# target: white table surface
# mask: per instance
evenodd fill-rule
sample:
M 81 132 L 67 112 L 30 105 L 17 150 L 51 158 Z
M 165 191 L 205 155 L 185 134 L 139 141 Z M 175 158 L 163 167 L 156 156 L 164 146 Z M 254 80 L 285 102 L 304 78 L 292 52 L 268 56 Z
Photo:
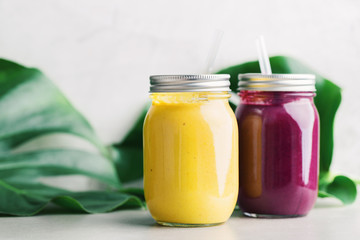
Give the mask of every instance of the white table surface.
M 226 240 L 239 239 L 243 240 L 250 239 L 278 239 L 304 240 L 321 239 L 328 240 L 337 239 L 350 240 L 354 239 L 360 240 L 360 206 L 359 201 L 352 205 L 344 207 L 335 206 L 324 202 L 318 203 L 308 216 L 299 218 L 285 219 L 255 219 L 242 217 L 240 211 L 236 210 L 227 223 L 219 226 L 203 228 L 176 228 L 164 227 L 157 225 L 146 210 L 125 210 L 103 214 L 81 214 L 45 213 L 32 217 L 0 217 L 0 240 L 15 239 L 35 240 L 44 239 L 67 239 L 104 239 L 108 240 L 139 239 L 219 239 Z

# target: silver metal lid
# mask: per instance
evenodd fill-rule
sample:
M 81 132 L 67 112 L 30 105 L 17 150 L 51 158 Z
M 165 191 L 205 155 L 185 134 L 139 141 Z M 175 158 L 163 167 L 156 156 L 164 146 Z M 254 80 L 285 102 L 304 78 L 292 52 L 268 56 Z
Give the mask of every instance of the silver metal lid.
M 226 92 L 230 91 L 230 80 L 229 82 L 230 76 L 229 74 L 202 74 L 198 75 L 156 75 L 150 76 L 150 93 L 159 92 Z
M 309 74 L 268 74 L 250 73 L 248 74 L 239 74 L 238 77 L 239 80 L 238 85 L 238 90 L 243 90 L 266 91 L 291 91 L 312 92 L 316 92 L 315 85 L 315 75 Z

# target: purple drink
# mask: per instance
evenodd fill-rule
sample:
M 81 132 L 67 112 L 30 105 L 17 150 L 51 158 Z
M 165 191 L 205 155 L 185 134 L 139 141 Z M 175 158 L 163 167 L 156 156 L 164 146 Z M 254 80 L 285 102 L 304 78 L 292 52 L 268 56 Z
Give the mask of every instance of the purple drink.
M 239 94 L 242 100 L 236 111 L 239 129 L 239 170 L 240 179 L 238 204 L 246 216 L 282 217 L 299 216 L 305 215 L 310 211 L 314 204 L 317 196 L 318 174 L 319 121 L 318 114 L 313 102 L 314 93 L 310 91 L 278 91 L 289 89 L 274 87 L 269 80 L 268 86 L 261 85 L 261 91 L 255 91 L 241 90 Z M 276 91 L 264 91 L 264 89 L 275 89 Z

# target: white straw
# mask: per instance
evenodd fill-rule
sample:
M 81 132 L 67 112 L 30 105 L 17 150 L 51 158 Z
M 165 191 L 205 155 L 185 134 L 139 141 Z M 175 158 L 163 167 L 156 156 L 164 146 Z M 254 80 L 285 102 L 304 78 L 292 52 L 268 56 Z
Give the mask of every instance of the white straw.
M 212 73 L 216 57 L 217 57 L 218 52 L 222 39 L 224 32 L 221 30 L 217 29 L 215 33 L 215 35 L 213 43 L 210 49 L 209 54 L 207 59 L 207 63 L 205 71 L 207 73 Z
M 256 40 L 257 47 L 258 53 L 259 63 L 262 75 L 263 74 L 272 74 L 271 66 L 270 63 L 266 48 L 264 38 L 261 34 Z

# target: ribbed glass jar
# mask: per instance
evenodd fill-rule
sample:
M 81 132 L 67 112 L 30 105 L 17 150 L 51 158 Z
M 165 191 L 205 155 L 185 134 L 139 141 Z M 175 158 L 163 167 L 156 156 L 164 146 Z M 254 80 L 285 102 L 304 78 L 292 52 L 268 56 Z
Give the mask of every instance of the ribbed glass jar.
M 210 226 L 225 222 L 230 216 L 235 206 L 238 192 L 238 136 L 236 118 L 228 103 L 229 93 L 229 76 L 207 75 L 203 77 L 199 75 L 174 75 L 170 76 L 161 76 L 161 85 L 152 86 L 151 96 L 152 102 L 144 123 L 144 183 L 145 197 L 149 211 L 155 220 L 162 225 L 173 226 Z M 167 84 L 167 92 L 155 91 Z M 178 88 L 179 84 L 186 84 L 182 88 Z
M 239 191 L 238 204 L 245 215 L 253 217 L 290 217 L 306 215 L 313 206 L 317 197 L 319 153 L 319 120 L 317 111 L 313 101 L 314 94 L 314 76 L 310 75 L 283 74 L 272 75 L 247 74 L 239 76 L 239 94 L 241 101 L 236 111 L 239 131 Z

